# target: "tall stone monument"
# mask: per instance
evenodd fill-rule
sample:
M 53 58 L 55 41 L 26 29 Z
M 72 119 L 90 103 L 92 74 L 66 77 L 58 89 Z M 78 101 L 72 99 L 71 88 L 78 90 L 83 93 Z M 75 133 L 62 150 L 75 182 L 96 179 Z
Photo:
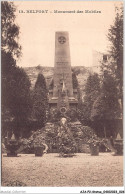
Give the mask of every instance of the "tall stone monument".
M 59 31 L 61 32 L 55 32 L 55 56 L 54 73 L 53 80 L 54 82 L 53 89 L 49 91 L 49 102 L 50 108 L 54 107 L 58 108 L 61 112 L 65 112 L 68 108 L 74 107 L 75 109 L 77 108 L 77 104 L 78 102 L 76 96 L 77 91 L 75 90 L 73 90 L 72 77 L 71 63 L 70 54 L 69 41 L 69 37 L 68 32 Z

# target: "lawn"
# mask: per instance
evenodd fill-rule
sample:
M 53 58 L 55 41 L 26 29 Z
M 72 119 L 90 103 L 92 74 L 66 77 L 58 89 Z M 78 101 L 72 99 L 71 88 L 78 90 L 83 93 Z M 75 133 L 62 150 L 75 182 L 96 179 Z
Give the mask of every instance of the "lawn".
M 81 187 L 102 186 L 123 186 L 123 156 L 114 156 L 110 153 L 99 153 L 99 156 L 90 156 L 90 154 L 78 153 L 74 157 L 70 158 L 62 158 L 58 157 L 58 154 L 55 153 L 51 154 L 46 154 L 42 157 L 36 157 L 32 154 L 19 154 L 19 157 L 6 157 L 6 154 L 3 154 L 2 159 L 2 186 L 8 186 L 15 185 L 20 183 L 24 186 L 39 186 L 43 187 L 48 186 L 67 186 L 71 187 L 72 186 L 76 187 L 77 186 Z

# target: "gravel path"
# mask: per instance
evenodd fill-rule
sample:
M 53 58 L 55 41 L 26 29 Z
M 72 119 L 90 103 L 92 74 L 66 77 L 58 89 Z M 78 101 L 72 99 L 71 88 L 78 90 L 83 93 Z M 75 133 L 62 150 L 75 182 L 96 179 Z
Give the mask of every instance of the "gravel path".
M 76 155 L 72 158 L 62 158 L 58 157 L 58 154 L 46 154 L 42 157 L 36 157 L 32 154 L 26 155 L 27 154 L 22 154 L 15 158 L 13 157 L 8 157 L 2 156 L 2 186 L 7 186 L 8 183 L 15 181 L 19 181 L 29 186 L 85 186 L 123 186 L 123 156 L 112 156 L 111 153 L 100 153 L 99 156 L 91 156 L 88 154 L 81 153 Z

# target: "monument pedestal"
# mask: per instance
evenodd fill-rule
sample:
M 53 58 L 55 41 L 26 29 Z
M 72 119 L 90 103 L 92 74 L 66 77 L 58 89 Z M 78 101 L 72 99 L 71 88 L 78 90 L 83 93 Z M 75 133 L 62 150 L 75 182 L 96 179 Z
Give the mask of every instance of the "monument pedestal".
M 119 133 L 118 132 L 116 139 L 114 141 L 114 145 L 115 151 L 116 149 L 115 155 L 123 155 L 123 139 L 121 137 Z
M 13 134 L 11 138 L 7 144 L 6 143 L 7 152 L 7 156 L 10 157 L 17 157 L 17 150 L 18 150 L 20 146 L 19 142 L 15 139 L 15 135 Z
M 115 155 L 123 155 L 123 140 L 115 140 L 114 142 L 114 146 L 115 150 L 116 150 Z

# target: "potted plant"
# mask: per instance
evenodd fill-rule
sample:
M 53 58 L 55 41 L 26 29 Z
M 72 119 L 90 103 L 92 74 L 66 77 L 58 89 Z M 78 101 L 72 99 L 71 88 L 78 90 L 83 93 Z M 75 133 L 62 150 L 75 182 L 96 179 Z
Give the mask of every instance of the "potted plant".
M 75 147 L 76 146 L 66 145 L 62 144 L 59 149 L 59 156 L 64 157 L 72 157 L 76 154 L 74 154 L 76 150 Z
M 22 144 L 24 148 L 25 149 L 29 149 L 29 150 L 31 149 L 35 155 L 36 156 L 41 156 L 45 153 L 47 152 L 48 148 L 48 147 L 45 143 L 44 144 L 45 140 L 43 136 L 43 133 L 42 135 L 40 129 L 39 131 L 33 132 L 33 133 L 30 137 L 29 139 L 22 139 Z
M 90 152 L 92 156 L 98 156 L 99 154 L 99 146 L 101 143 L 100 137 L 99 139 L 96 135 L 93 135 L 88 141 L 88 143 L 90 148 Z
M 40 142 L 38 143 L 39 142 L 34 142 L 34 150 L 35 156 L 42 156 L 44 153 L 45 148 L 46 148 L 44 144 Z

